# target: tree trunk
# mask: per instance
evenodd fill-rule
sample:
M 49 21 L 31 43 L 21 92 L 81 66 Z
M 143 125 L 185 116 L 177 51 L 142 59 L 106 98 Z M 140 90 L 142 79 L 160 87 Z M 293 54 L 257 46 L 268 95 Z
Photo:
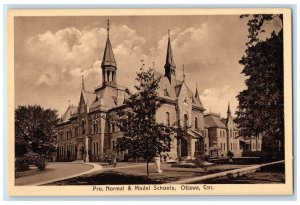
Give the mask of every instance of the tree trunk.
M 147 180 L 149 180 L 149 160 L 147 158 Z

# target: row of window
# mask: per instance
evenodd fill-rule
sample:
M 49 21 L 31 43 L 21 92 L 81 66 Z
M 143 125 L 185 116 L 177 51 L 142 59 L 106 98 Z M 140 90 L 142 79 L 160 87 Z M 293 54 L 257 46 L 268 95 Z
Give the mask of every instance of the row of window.
M 78 126 L 75 126 L 74 129 L 74 136 L 72 130 L 73 129 L 68 129 L 68 130 L 64 132 L 64 131 L 59 132 L 59 138 L 60 140 L 67 139 L 71 139 L 73 137 L 78 137 L 79 133 L 79 129 Z M 96 134 L 94 133 L 99 133 L 100 129 L 99 131 L 99 126 L 98 122 L 94 121 L 93 124 L 92 130 L 91 131 L 91 135 L 92 133 Z M 83 120 L 82 119 L 80 126 L 80 128 L 81 134 L 85 134 L 86 132 L 86 122 Z M 65 133 L 65 137 L 64 135 Z
M 232 138 L 232 137 L 236 138 L 238 135 L 238 133 L 236 132 L 232 132 L 232 130 L 230 130 L 229 133 L 229 137 Z M 221 137 L 226 137 L 226 131 L 224 130 L 220 130 L 219 135 Z
M 230 143 L 230 150 L 238 150 L 238 148 L 237 143 Z M 227 148 L 226 147 L 226 143 L 220 143 L 220 149 L 225 151 Z
M 74 144 L 68 144 L 66 145 L 62 145 L 58 146 L 58 154 L 61 155 L 68 155 L 68 153 L 71 155 L 75 155 L 76 149 Z M 99 142 L 93 142 L 93 147 L 92 154 L 99 154 Z
M 58 154 L 61 155 L 66 155 L 70 154 L 71 155 L 75 155 L 75 151 L 76 153 L 75 148 L 76 150 L 75 145 L 72 144 L 68 145 L 68 144 L 64 146 L 58 146 Z
M 166 112 L 166 124 L 167 126 L 171 126 L 170 119 L 170 113 L 168 112 Z M 185 114 L 184 115 L 183 123 L 184 127 L 187 127 L 188 125 L 188 116 L 189 115 Z M 194 119 L 194 127 L 195 129 L 199 129 L 199 126 L 198 119 L 196 116 Z

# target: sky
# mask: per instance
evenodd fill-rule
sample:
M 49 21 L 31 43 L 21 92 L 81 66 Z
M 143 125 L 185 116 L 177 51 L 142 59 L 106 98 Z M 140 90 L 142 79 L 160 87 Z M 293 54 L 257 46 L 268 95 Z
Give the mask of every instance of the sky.
M 176 69 L 176 79 L 182 79 L 183 74 L 182 70 L 183 64 L 185 69 L 185 80 L 194 93 L 197 84 L 200 94 L 200 98 L 207 112 L 211 111 L 226 116 L 227 106 L 230 101 L 231 110 L 233 114 L 238 104 L 236 97 L 240 91 L 245 89 L 245 77 L 241 74 L 243 67 L 238 62 L 245 53 L 248 32 L 247 27 L 247 19 L 241 19 L 236 15 L 224 15 L 200 16 L 111 16 L 87 17 L 15 17 L 15 108 L 19 105 L 38 104 L 46 108 L 57 109 L 60 116 L 66 110 L 69 104 L 78 105 L 81 86 L 81 78 L 83 74 L 86 89 L 92 91 L 102 83 L 101 68 L 101 63 L 107 35 L 107 19 L 110 19 L 110 38 L 117 65 L 117 78 L 118 84 L 133 89 L 136 73 L 141 66 L 142 59 L 146 67 L 153 67 L 153 63 L 156 70 L 164 74 L 164 66 L 167 48 L 168 29 L 170 29 L 171 42 Z

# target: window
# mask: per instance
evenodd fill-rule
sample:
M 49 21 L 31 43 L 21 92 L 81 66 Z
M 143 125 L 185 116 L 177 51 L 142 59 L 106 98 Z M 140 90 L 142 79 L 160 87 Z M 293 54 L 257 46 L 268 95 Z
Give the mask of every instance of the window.
M 112 147 L 114 151 L 115 149 L 115 141 L 112 141 Z
M 170 116 L 169 112 L 166 112 L 166 125 L 169 126 L 170 126 Z
M 198 127 L 198 119 L 199 118 L 195 117 L 195 128 L 197 131 Z
M 85 121 L 83 119 L 81 122 L 81 133 L 84 134 L 85 134 Z
M 187 104 L 187 98 L 185 96 L 183 103 L 186 104 Z
M 230 130 L 230 138 L 232 138 L 232 130 Z
M 220 131 L 220 137 L 222 137 L 222 131 Z
M 115 132 L 116 130 L 115 123 L 112 123 L 112 132 Z
M 98 125 L 97 121 L 94 121 L 93 127 L 94 133 L 98 133 Z
M 75 130 L 75 137 L 79 136 L 78 135 L 78 127 L 76 125 Z
M 225 143 L 223 143 L 224 149 L 225 150 L 226 150 Z
M 184 127 L 187 127 L 188 125 L 188 118 L 187 114 L 184 114 Z
M 60 140 L 63 140 L 63 132 L 60 132 Z
M 170 96 L 167 89 L 164 89 L 164 96 Z
M 230 150 L 233 150 L 232 145 L 232 143 L 230 143 Z

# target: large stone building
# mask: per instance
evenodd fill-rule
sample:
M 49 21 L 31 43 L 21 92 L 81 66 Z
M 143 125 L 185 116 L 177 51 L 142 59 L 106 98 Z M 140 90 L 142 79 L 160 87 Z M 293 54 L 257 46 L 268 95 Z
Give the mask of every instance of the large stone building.
M 116 151 L 116 142 L 122 137 L 122 133 L 115 124 L 111 121 L 116 115 L 116 109 L 124 109 L 124 100 L 127 96 L 125 91 L 125 87 L 119 85 L 117 79 L 117 73 L 118 67 L 113 52 L 109 36 L 109 27 L 101 66 L 102 70 L 102 85 L 91 92 L 86 89 L 82 78 L 82 86 L 78 106 L 70 105 L 62 116 L 57 126 L 58 134 L 57 146 L 58 145 L 57 161 L 64 161 L 82 160 L 89 161 L 99 161 L 103 159 L 105 152 L 112 151 L 118 154 L 119 158 L 123 158 L 123 153 Z M 170 151 L 167 158 L 174 159 L 185 157 L 192 158 L 198 153 L 202 152 L 215 157 L 219 157 L 226 156 L 228 150 L 232 151 L 238 157 L 245 148 L 250 149 L 246 145 L 250 143 L 246 140 L 241 140 L 238 134 L 238 130 L 232 119 L 229 104 L 228 107 L 228 115 L 226 119 L 221 119 L 219 115 L 212 113 L 204 113 L 205 110 L 200 99 L 198 90 L 192 92 L 184 78 L 181 81 L 176 79 L 176 67 L 173 56 L 170 37 L 168 39 L 168 44 L 166 52 L 165 73 L 163 74 L 155 72 L 156 77 L 161 76 L 158 92 L 158 98 L 164 100 L 162 106 L 157 110 L 156 117 L 157 122 L 172 126 L 180 126 L 186 128 L 186 135 L 181 139 L 177 139 L 175 134 L 171 135 Z M 259 150 L 260 146 L 256 144 L 256 149 Z

